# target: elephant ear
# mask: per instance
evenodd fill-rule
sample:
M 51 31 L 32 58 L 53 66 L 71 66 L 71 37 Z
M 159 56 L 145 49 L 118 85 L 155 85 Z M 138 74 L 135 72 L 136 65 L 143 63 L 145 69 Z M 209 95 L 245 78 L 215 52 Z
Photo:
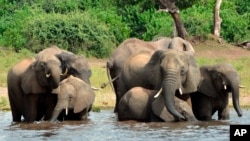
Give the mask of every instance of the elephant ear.
M 78 87 L 76 95 L 76 100 L 74 106 L 74 113 L 78 113 L 87 108 L 89 108 L 86 110 L 90 110 L 89 109 L 92 105 L 94 103 L 95 97 L 94 91 L 92 89 L 90 85 L 84 82 L 81 84 L 85 85 L 81 87 Z
M 46 92 L 44 88 L 40 85 L 36 76 L 35 63 L 32 63 L 24 73 L 21 80 L 21 87 L 23 91 L 24 94 L 39 94 L 44 93 Z
M 185 94 L 191 93 L 197 91 L 201 78 L 200 69 L 198 65 L 197 64 L 195 57 L 189 53 L 184 52 L 187 57 L 189 69 L 188 69 L 186 81 L 182 87 L 183 93 L 187 93 Z
M 200 92 L 210 97 L 214 97 L 214 98 L 216 97 L 215 93 L 216 95 L 216 90 L 213 84 L 213 81 L 210 75 L 210 73 L 213 73 L 210 67 L 209 66 L 205 66 L 200 68 L 201 76 L 202 76 L 198 90 Z
M 161 119 L 166 122 L 170 121 L 174 121 L 174 119 L 173 115 L 168 112 L 165 105 L 164 99 L 161 93 L 154 101 L 152 104 L 152 111 L 154 114 L 155 115 Z
M 71 67 L 70 60 L 72 59 L 73 55 L 69 53 L 65 52 L 63 52 L 59 54 L 54 55 L 60 60 L 61 64 L 62 74 L 65 76 L 67 76 L 69 72 L 68 71 Z
M 147 65 L 154 67 L 156 64 L 160 64 L 160 60 L 162 59 L 160 59 L 163 55 L 165 51 L 163 50 L 158 50 L 156 51 L 155 51 L 148 63 Z

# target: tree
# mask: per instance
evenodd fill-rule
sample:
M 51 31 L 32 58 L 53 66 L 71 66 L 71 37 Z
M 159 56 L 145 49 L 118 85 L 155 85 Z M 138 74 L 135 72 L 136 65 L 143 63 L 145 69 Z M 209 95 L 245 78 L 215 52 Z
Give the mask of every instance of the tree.
M 181 21 L 179 14 L 179 10 L 177 6 L 175 5 L 175 1 L 167 0 L 157 0 L 160 2 L 161 8 L 162 6 L 161 12 L 162 11 L 165 11 L 169 13 L 172 17 L 174 21 L 175 25 L 175 28 L 177 32 L 178 36 L 184 39 L 186 39 L 187 35 L 187 33 L 184 27 L 182 22 Z M 164 10 L 162 10 L 162 9 L 166 9 Z
M 214 24 L 213 28 L 214 26 L 213 33 L 216 38 L 219 38 L 220 36 L 220 32 L 222 20 L 219 14 L 220 14 L 220 8 L 222 1 L 223 0 L 216 0 L 215 6 L 214 9 Z

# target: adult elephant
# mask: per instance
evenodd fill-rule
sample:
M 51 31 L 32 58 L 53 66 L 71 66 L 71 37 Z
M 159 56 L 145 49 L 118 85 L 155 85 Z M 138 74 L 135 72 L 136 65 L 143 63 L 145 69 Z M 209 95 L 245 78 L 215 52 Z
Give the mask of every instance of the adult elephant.
M 25 121 L 30 122 L 41 119 L 44 114 L 46 119 L 50 116 L 49 113 L 53 112 L 46 109 L 52 109 L 53 107 L 54 96 L 48 94 L 51 90 L 58 87 L 60 80 L 60 75 L 62 72 L 60 66 L 61 65 L 59 60 L 50 60 L 47 62 L 39 62 L 33 58 L 31 59 L 25 59 L 21 61 L 12 67 L 9 71 L 7 77 L 8 94 L 9 98 L 10 105 L 12 113 L 12 117 L 14 122 L 20 122 L 23 115 Z
M 118 107 L 118 120 L 120 121 L 129 120 L 133 120 L 145 122 L 154 122 L 165 121 L 163 122 L 175 121 L 175 119 L 173 115 L 168 112 L 165 106 L 163 97 L 162 95 L 158 96 L 160 97 L 154 98 L 157 92 L 156 90 L 151 90 L 140 87 L 133 87 L 123 96 L 119 102 Z M 195 121 L 196 119 L 192 111 L 192 108 L 189 106 L 187 102 L 175 97 L 174 100 L 176 109 L 184 116 L 187 121 Z
M 108 59 L 107 64 L 107 70 L 108 76 L 112 81 L 113 87 L 116 95 L 116 99 L 115 112 L 117 111 L 117 105 L 119 101 L 118 100 L 117 95 L 119 95 L 119 88 L 118 82 L 119 76 L 124 65 L 128 58 L 134 54 L 135 54 L 141 51 L 149 51 L 153 53 L 157 50 L 161 49 L 162 50 L 173 49 L 183 51 L 187 51 L 191 53 L 192 54 L 196 53 L 195 52 L 191 44 L 187 41 L 181 38 L 177 37 L 171 38 L 165 37 L 161 37 L 149 42 L 145 41 L 135 38 L 130 38 L 121 43 L 117 48 L 112 54 L 110 58 Z M 106 84 L 103 86 L 102 87 L 106 86 Z
M 49 118 L 54 108 L 56 101 L 54 100 L 56 96 L 51 95 L 51 91 L 59 86 L 59 82 L 67 77 L 70 73 L 77 76 L 89 83 L 90 71 L 88 65 L 84 66 L 86 59 L 78 59 L 78 57 L 72 53 L 62 50 L 55 46 L 53 46 L 42 51 L 38 53 L 35 59 L 33 59 L 33 62 L 27 63 L 27 60 L 22 61 L 14 66 L 8 73 L 7 83 L 8 85 L 9 100 L 11 104 L 12 115 L 13 117 L 13 121 L 21 121 L 21 116 L 23 116 L 25 121 L 30 122 L 38 120 L 44 116 L 45 120 Z M 88 76 L 86 80 L 82 77 L 79 76 Z
M 193 111 L 198 120 L 211 120 L 213 114 L 217 111 L 218 111 L 218 119 L 220 120 L 224 120 L 229 119 L 229 109 L 228 107 L 229 93 L 232 93 L 232 97 L 234 109 L 235 109 L 239 117 L 243 116 L 242 115 L 242 112 L 239 103 L 239 93 L 240 77 L 237 72 L 235 68 L 230 64 L 224 63 L 219 64 L 204 66 L 200 67 L 200 70 L 202 78 L 197 92 L 191 94 L 191 98 L 193 107 Z
M 95 99 L 95 95 L 94 92 L 89 84 L 78 78 L 71 75 L 67 78 L 60 82 L 60 84 L 58 88 L 53 90 L 52 93 L 53 93 L 57 94 L 58 100 L 50 120 L 51 122 L 56 121 L 56 120 L 60 114 L 65 108 L 66 111 L 66 115 L 63 119 L 74 120 L 86 120 L 88 116 L 88 113 L 91 109 L 93 103 Z
M 142 52 L 131 56 L 125 64 L 121 73 L 119 81 L 119 91 L 122 92 L 118 96 L 118 102 L 124 94 L 130 89 L 137 86 L 143 87 L 147 89 L 158 90 L 162 89 L 162 92 L 167 110 L 178 120 L 185 119 L 185 117 L 178 112 L 175 107 L 174 97 L 176 93 L 183 94 L 188 94 L 196 91 L 200 80 L 200 71 L 195 59 L 194 56 L 187 52 L 180 51 L 174 50 L 158 50 L 152 54 L 151 52 Z

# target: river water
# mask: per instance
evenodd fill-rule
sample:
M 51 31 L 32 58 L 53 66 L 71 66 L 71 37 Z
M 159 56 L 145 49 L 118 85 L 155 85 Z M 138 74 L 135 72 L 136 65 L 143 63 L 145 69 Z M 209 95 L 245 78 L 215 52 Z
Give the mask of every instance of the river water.
M 101 110 L 101 112 L 90 112 L 89 120 L 85 121 L 66 121 L 59 123 L 38 122 L 30 124 L 26 123 L 21 123 L 11 124 L 12 117 L 11 116 L 11 112 L 0 111 L 0 118 L 1 116 L 0 125 L 0 141 L 22 141 L 33 140 L 38 141 L 42 140 L 57 141 L 145 141 L 149 140 L 160 141 L 164 140 L 183 141 L 229 141 L 229 130 L 230 124 L 244 124 L 242 125 L 250 124 L 250 111 L 247 109 L 243 109 L 243 117 L 237 117 L 236 113 L 232 108 L 230 111 L 230 120 L 222 121 L 216 121 L 203 122 L 199 121 L 193 122 L 161 123 L 157 122 L 151 123 L 146 123 L 131 121 L 122 122 L 118 122 L 115 114 L 110 110 Z

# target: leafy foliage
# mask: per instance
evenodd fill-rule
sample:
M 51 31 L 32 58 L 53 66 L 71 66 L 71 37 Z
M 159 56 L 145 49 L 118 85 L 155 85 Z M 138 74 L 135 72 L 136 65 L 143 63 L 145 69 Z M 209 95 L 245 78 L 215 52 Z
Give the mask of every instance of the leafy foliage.
M 26 48 L 36 52 L 52 44 L 56 44 L 60 47 L 79 53 L 83 53 L 90 56 L 101 57 L 108 56 L 112 50 L 114 48 L 125 39 L 131 37 L 136 37 L 145 40 L 151 40 L 155 37 L 162 36 L 167 36 L 171 37 L 173 32 L 173 18 L 167 13 L 158 12 L 159 4 L 157 0 L 130 0 L 126 1 L 120 0 L 43 0 L 24 0 L 20 1 L 14 0 L 0 0 L 0 45 L 18 50 Z M 222 22 L 221 35 L 227 42 L 238 42 L 250 39 L 250 10 L 248 4 L 248 0 L 238 0 L 226 1 L 222 1 L 221 12 Z M 176 4 L 181 10 L 180 16 L 189 35 L 196 35 L 206 38 L 212 32 L 213 24 L 213 16 L 214 0 L 204 0 L 200 1 L 196 0 L 187 1 L 175 0 Z

